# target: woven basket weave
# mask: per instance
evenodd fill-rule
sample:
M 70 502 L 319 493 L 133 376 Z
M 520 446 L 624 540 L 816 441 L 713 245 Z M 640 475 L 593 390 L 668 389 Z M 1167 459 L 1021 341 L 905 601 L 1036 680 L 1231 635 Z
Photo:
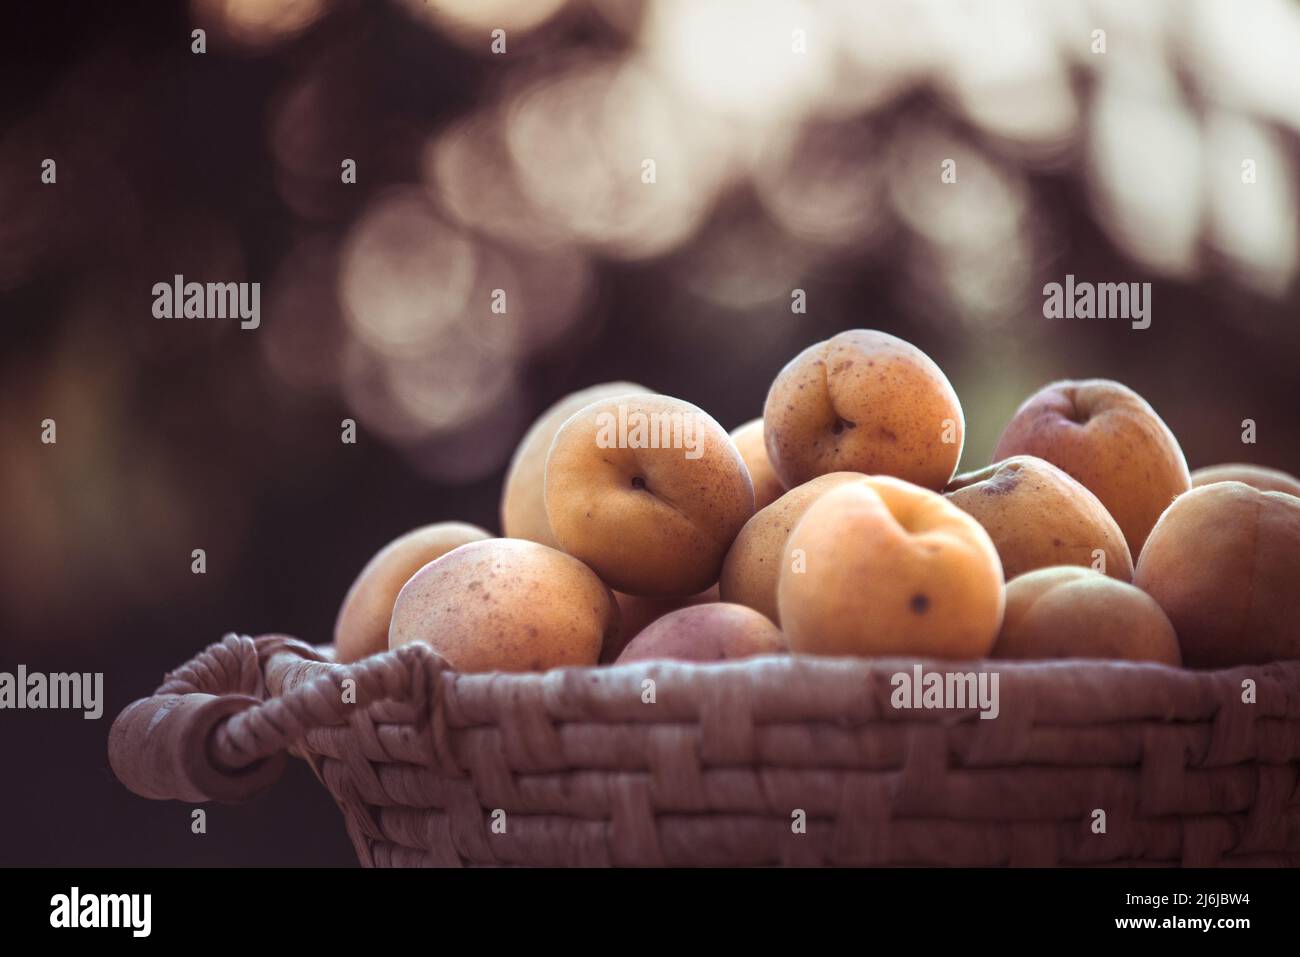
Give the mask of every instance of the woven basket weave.
M 189 801 L 246 799 L 275 781 L 287 750 L 307 760 L 340 806 L 360 861 L 368 866 L 501 865 L 1295 865 L 1300 863 L 1300 661 L 1207 672 L 1113 662 L 923 662 L 928 670 L 998 672 L 1000 715 L 985 721 L 973 710 L 898 710 L 891 705 L 891 676 L 916 662 L 780 657 L 713 665 L 655 662 L 524 675 L 454 673 L 432 650 L 418 643 L 347 666 L 331 662 L 328 651 L 283 636 L 230 636 L 169 675 L 156 694 L 123 710 L 110 734 L 110 759 L 119 779 L 141 796 Z M 1244 680 L 1255 682 L 1256 703 L 1243 703 Z M 647 678 L 653 679 L 654 703 L 644 701 Z

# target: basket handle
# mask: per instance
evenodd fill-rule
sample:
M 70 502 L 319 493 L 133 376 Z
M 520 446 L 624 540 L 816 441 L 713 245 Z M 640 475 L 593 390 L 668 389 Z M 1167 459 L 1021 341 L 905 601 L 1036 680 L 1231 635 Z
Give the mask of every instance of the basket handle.
M 273 785 L 284 767 L 286 751 L 312 729 L 342 724 L 356 707 L 380 699 L 402 697 L 422 707 L 446 663 L 426 646 L 416 643 L 348 665 L 327 665 L 326 670 L 268 666 L 282 653 L 300 665 L 304 661 L 329 662 L 304 642 L 274 634 L 254 638 L 230 634 L 169 675 L 153 696 L 138 700 L 124 709 L 114 722 L 109 737 L 109 759 L 115 775 L 129 790 L 143 797 L 199 803 L 209 801 L 235 802 L 247 800 Z M 268 684 L 282 683 L 284 694 L 268 694 Z M 344 696 L 345 686 L 356 694 Z

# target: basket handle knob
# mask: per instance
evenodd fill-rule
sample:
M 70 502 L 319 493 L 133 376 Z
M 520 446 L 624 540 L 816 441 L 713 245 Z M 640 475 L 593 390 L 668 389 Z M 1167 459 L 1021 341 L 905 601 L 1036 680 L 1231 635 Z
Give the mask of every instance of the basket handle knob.
M 230 634 L 166 676 L 153 696 L 131 703 L 115 720 L 109 734 L 109 762 L 117 778 L 137 795 L 153 799 L 176 799 L 194 803 L 212 800 L 235 802 L 249 799 L 275 782 L 284 765 L 284 754 L 264 755 L 238 762 L 221 756 L 213 746 L 218 730 L 233 716 L 260 707 L 266 695 L 258 643 L 249 637 Z
M 134 793 L 150 799 L 174 799 L 194 803 L 210 801 L 239 802 L 259 794 L 277 780 L 286 760 L 283 751 L 241 767 L 226 766 L 218 759 L 211 745 L 217 729 L 234 715 L 262 705 L 258 698 L 242 694 L 216 695 L 193 693 L 181 695 L 159 695 L 133 702 L 116 718 L 109 735 L 109 760 L 115 775 Z
M 170 674 L 153 696 L 133 702 L 116 718 L 109 736 L 109 761 L 118 779 L 132 792 L 150 799 L 174 799 L 194 803 L 208 801 L 237 802 L 250 799 L 272 785 L 284 767 L 286 750 L 314 728 L 344 723 L 359 701 L 401 697 L 422 705 L 433 693 L 433 684 L 447 664 L 426 646 L 413 644 L 347 666 L 337 665 L 284 689 L 280 696 L 268 696 L 263 667 L 286 650 L 294 660 L 325 660 L 304 643 L 280 636 L 249 637 L 228 635 Z M 343 680 L 353 680 L 358 697 L 349 701 L 339 693 Z

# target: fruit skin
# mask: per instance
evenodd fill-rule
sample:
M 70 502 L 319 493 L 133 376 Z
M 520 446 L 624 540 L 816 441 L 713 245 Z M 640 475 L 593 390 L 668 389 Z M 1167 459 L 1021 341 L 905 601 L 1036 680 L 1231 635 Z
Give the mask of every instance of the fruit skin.
M 404 584 L 425 565 L 461 545 L 492 538 L 490 533 L 476 526 L 457 522 L 442 522 L 415 529 L 391 541 L 372 557 L 353 582 L 339 610 L 334 631 L 336 659 L 342 663 L 352 662 L 388 649 L 388 631 L 395 601 Z
M 1004 595 L 1001 565 L 990 537 L 974 519 L 936 493 L 887 476 L 866 477 L 826 492 L 809 507 L 789 537 L 777 588 L 781 621 L 792 651 L 829 655 L 902 656 L 971 659 L 986 657 L 995 642 L 1002 618 Z M 802 573 L 795 562 L 801 551 L 805 565 Z
M 693 596 L 661 598 L 639 596 L 613 591 L 614 597 L 619 607 L 621 623 L 618 633 L 606 641 L 600 656 L 600 663 L 611 663 L 616 660 L 626 646 L 647 626 L 667 614 L 689 606 L 720 601 L 718 585 L 714 585 Z
M 1133 563 L 1121 529 L 1099 500 L 1084 486 L 1050 463 L 1032 456 L 1015 456 L 982 469 L 956 476 L 945 491 L 945 497 L 980 522 L 995 543 L 1007 582 L 1031 570 L 1057 565 L 1094 566 L 1094 550 L 1101 549 L 1105 574 L 1125 582 L 1132 581 Z
M 569 417 L 594 401 L 618 395 L 650 393 L 645 387 L 629 382 L 611 382 L 594 385 L 566 396 L 549 407 L 531 426 L 517 447 L 507 472 L 500 505 L 500 520 L 504 536 L 531 540 L 552 547 L 558 547 L 546 516 L 544 496 L 545 460 L 555 436 Z
M 894 476 L 938 492 L 953 476 L 964 444 L 964 419 L 958 397 L 941 369 L 923 352 L 900 338 L 875 330 L 850 330 L 808 347 L 783 368 L 771 386 L 764 409 L 766 447 L 774 471 L 787 488 L 793 488 L 823 474 L 840 470 Z
M 495 539 L 463 545 L 424 567 L 403 587 L 395 604 L 389 634 L 390 647 L 396 648 L 413 641 L 426 642 L 460 672 L 506 671 L 511 672 L 543 671 L 554 667 L 595 665 L 605 638 L 618 630 L 618 609 L 611 592 L 588 567 L 565 553 L 523 539 Z
M 1006 609 L 1001 631 L 991 654 L 991 658 L 1020 659 L 1095 658 L 1153 662 L 1175 666 L 1182 664 L 1178 641 L 1172 624 L 1156 601 L 1136 587 L 1087 568 L 1060 566 L 1036 569 L 1009 582 L 1006 589 Z
M 728 660 L 761 655 L 788 653 L 788 645 L 780 630 L 763 615 L 747 607 L 728 603 L 709 603 L 683 608 L 663 616 L 645 628 L 624 650 L 617 660 L 618 664 L 654 659 L 671 659 L 702 662 Z
M 765 445 L 763 420 L 759 417 L 740 426 L 729 433 L 749 472 L 754 489 L 756 511 L 761 510 L 783 495 L 787 490 L 775 473 L 768 458 Z
M 1135 584 L 1150 594 L 1164 610 L 1178 634 L 1185 664 L 1195 668 L 1215 668 L 1300 658 L 1300 499 L 1280 492 L 1262 492 L 1240 482 L 1222 482 L 1196 488 L 1179 497 L 1161 517 L 1152 532 L 1135 570 Z
M 1224 481 L 1237 481 L 1263 491 L 1277 491 L 1300 497 L 1300 480 L 1286 472 L 1266 467 L 1239 463 L 1231 463 L 1200 468 L 1191 473 L 1191 484 L 1193 488 Z
M 1092 491 L 1123 531 L 1131 556 L 1138 556 L 1149 532 L 1164 509 L 1191 485 L 1184 455 L 1172 433 L 1148 403 L 1133 390 L 1113 380 L 1062 380 L 1044 387 L 1023 403 L 1003 432 L 994 452 L 995 461 L 1018 455 L 1034 455 L 1057 466 Z
M 668 396 L 620 396 L 591 404 L 569 419 L 554 439 L 546 467 L 546 503 L 549 522 L 561 548 L 591 566 L 612 588 L 631 594 L 654 597 L 689 596 L 716 583 L 725 553 L 753 510 L 753 491 L 749 474 L 732 440 L 719 424 L 696 406 Z M 646 448 L 616 447 L 625 437 L 629 446 L 637 440 L 630 428 L 623 437 L 609 423 L 639 421 L 691 423 L 690 448 L 674 447 Z
M 856 472 L 836 472 L 818 477 L 787 492 L 775 502 L 755 514 L 744 526 L 729 549 L 723 564 L 719 581 L 719 596 L 722 601 L 741 604 L 756 610 L 779 625 L 780 619 L 777 597 L 777 589 L 785 546 L 791 532 L 810 505 L 829 490 L 866 476 Z

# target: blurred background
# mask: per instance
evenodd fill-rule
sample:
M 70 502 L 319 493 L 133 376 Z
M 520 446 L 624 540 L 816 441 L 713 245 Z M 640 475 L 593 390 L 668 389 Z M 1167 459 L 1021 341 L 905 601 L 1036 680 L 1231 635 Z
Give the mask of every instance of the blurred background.
M 962 399 L 969 429 L 962 467 L 982 466 L 1019 401 L 1054 377 L 1115 377 L 1144 394 L 1180 438 L 1191 466 L 1243 460 L 1300 472 L 1297 190 L 1300 186 L 1300 4 L 1289 0 L 963 2 L 932 0 L 177 0 L 130 4 L 41 2 L 6 14 L 0 55 L 0 670 L 105 672 L 105 714 L 0 712 L 0 864 L 355 864 L 332 799 L 298 761 L 269 796 L 242 808 L 209 807 L 207 835 L 190 834 L 190 807 L 136 799 L 111 778 L 104 744 L 113 715 L 224 631 L 281 632 L 324 643 L 347 585 L 376 548 L 417 524 L 455 518 L 495 529 L 504 465 L 534 416 L 564 393 L 623 378 L 698 403 L 729 429 L 759 414 L 770 379 L 802 347 L 848 327 L 881 328 L 918 344 L 944 368 Z M 154 319 L 151 287 L 178 274 L 191 281 L 261 282 L 261 328 L 244 332 L 235 321 Z M 1043 285 L 1077 280 L 1152 283 L 1151 328 L 1136 332 L 1126 320 L 1043 319 Z M 191 574 L 192 549 L 206 550 L 207 574 Z M 1257 422 L 1257 444 L 1242 445 L 1242 420 Z M 40 442 L 45 418 L 57 422 L 57 444 Z M 40 182 L 45 158 L 57 161 L 57 183 Z M 357 421 L 357 444 L 339 441 L 347 418 Z M 205 30 L 206 54 L 192 53 L 193 29 Z

